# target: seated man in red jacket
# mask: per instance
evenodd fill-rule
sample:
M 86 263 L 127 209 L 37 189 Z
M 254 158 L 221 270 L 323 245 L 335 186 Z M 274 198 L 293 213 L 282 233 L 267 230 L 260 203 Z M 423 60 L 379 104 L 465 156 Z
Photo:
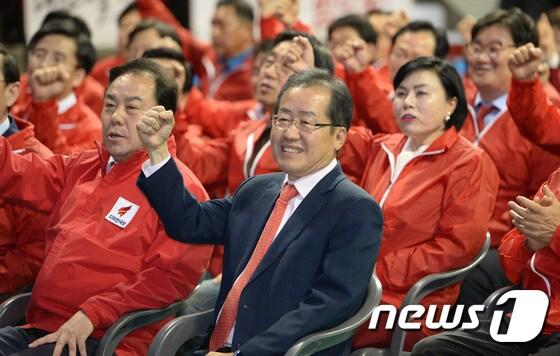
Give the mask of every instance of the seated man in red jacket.
M 212 45 L 205 43 L 195 38 L 190 31 L 183 27 L 161 0 L 136 0 L 136 5 L 143 18 L 153 18 L 171 25 L 180 36 L 184 56 L 192 65 L 195 76 L 195 85 L 209 98 L 235 101 L 249 99 L 253 97 L 251 85 L 251 77 L 253 38 L 253 24 L 254 16 L 252 6 L 246 0 L 221 0 L 217 1 L 211 24 Z
M 78 32 L 70 22 L 63 20 L 52 20 L 43 26 L 31 39 L 28 46 L 28 77 L 30 93 L 24 93 L 16 105 L 10 110 L 13 114 L 29 121 L 35 125 L 37 138 L 45 145 L 55 153 L 72 153 L 95 147 L 95 141 L 101 138 L 101 124 L 96 114 L 81 99 L 74 91 L 83 81 L 95 58 L 95 52 L 89 38 Z
M 0 199 L 0 301 L 6 297 L 21 290 L 33 282 L 44 258 L 44 241 L 43 236 L 48 217 L 47 213 L 37 211 Z M 9 109 L 18 97 L 20 89 L 19 84 L 19 71 L 15 59 L 0 45 L 0 135 L 6 138 L 15 152 L 20 153 L 34 152 L 46 157 L 53 154 L 35 138 L 32 124 L 8 114 Z
M 58 354 L 67 346 L 72 355 L 79 349 L 80 355 L 94 354 L 99 340 L 114 321 L 126 313 L 139 309 L 160 308 L 187 296 L 198 282 L 202 271 L 206 268 L 213 249 L 209 246 L 195 247 L 178 243 L 168 237 L 157 215 L 135 183 L 143 162 L 147 159 L 136 129 L 136 124 L 149 109 L 168 111 L 170 116 L 175 109 L 177 86 L 156 63 L 146 59 L 139 59 L 111 70 L 110 83 L 106 93 L 102 117 L 103 127 L 103 147 L 68 156 L 56 155 L 44 160 L 34 155 L 22 157 L 13 153 L 5 139 L 0 138 L 0 196 L 50 214 L 45 240 L 47 255 L 36 280 L 27 312 L 27 324 L 22 327 L 0 329 L 0 354 L 10 354 L 24 350 L 26 355 Z M 117 350 L 117 355 L 144 355 L 160 323 L 140 329 L 123 340 Z M 200 183 L 187 167 L 180 165 L 186 187 L 200 200 L 208 198 Z
M 490 320 L 483 320 L 477 329 L 446 332 L 426 338 L 416 344 L 412 352 L 412 356 L 424 356 L 439 355 L 454 356 L 471 355 L 475 356 L 498 355 L 534 355 L 539 356 L 556 355 L 560 354 L 560 298 L 558 294 L 560 277 L 560 189 L 560 170 L 556 170 L 549 179 L 541 188 L 533 200 L 523 197 L 517 197 L 516 202 L 509 202 L 510 214 L 515 227 L 502 238 L 499 250 L 501 263 L 507 276 L 512 282 L 521 285 L 523 289 L 543 291 L 548 296 L 549 306 L 543 329 L 536 337 L 526 342 L 498 342 L 493 338 L 493 334 L 506 334 L 510 320 L 510 316 L 504 318 L 498 332 L 492 332 Z M 536 330 L 524 330 L 525 334 Z M 512 321 L 516 309 L 511 315 Z

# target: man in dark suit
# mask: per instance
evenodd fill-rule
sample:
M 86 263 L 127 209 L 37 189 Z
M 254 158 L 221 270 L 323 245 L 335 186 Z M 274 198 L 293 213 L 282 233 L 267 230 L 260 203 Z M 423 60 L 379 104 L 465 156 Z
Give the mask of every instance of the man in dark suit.
M 382 225 L 381 210 L 369 195 L 345 178 L 336 160 L 336 153 L 344 144 L 352 115 L 352 103 L 350 95 L 344 84 L 323 71 L 314 69 L 293 75 L 281 89 L 272 117 L 271 143 L 275 159 L 283 172 L 252 177 L 240 186 L 233 197 L 199 203 L 182 187 L 181 178 L 165 146 L 173 126 L 173 114 L 157 106 L 136 125 L 151 160 L 145 163 L 138 184 L 160 216 L 169 235 L 182 242 L 225 244 L 223 278 L 216 308 L 217 320 L 210 342 L 211 355 L 281 355 L 299 339 L 307 334 L 331 327 L 353 315 L 363 302 L 379 247 Z M 322 355 L 339 355 L 349 350 L 349 342 L 321 352 Z

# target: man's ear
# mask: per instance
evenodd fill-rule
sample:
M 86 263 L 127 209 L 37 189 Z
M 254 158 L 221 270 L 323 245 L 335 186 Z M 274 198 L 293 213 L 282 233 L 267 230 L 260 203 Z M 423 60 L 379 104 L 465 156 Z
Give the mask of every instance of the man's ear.
M 7 85 L 6 83 L 7 87 L 5 91 L 5 100 L 7 108 L 10 108 L 16 102 L 18 97 L 19 97 L 20 91 L 20 81 L 8 84 Z
M 77 68 L 74 72 L 72 79 L 71 77 L 72 84 L 72 88 L 76 88 L 80 86 L 85 78 L 86 77 L 86 73 L 85 69 L 81 68 Z
M 336 127 L 335 137 L 335 141 L 334 143 L 335 147 L 335 151 L 339 151 L 340 149 L 344 144 L 348 133 L 346 128 L 344 127 Z

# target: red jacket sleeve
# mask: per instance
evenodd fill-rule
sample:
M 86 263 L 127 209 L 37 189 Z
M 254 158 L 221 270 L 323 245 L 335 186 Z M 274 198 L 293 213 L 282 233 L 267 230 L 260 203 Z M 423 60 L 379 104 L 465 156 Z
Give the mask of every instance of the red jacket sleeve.
M 97 115 L 100 115 L 103 109 L 104 93 L 104 87 L 96 80 L 91 76 L 87 75 L 80 86 L 75 89 L 76 95 L 81 98 L 84 103 Z
M 209 55 L 211 48 L 209 44 L 197 40 L 190 31 L 183 27 L 161 0 L 136 0 L 136 4 L 143 18 L 153 18 L 166 23 L 173 27 L 181 39 L 184 56 L 190 62 L 193 67 L 193 71 L 200 77 L 206 76 L 203 63 L 203 58 Z
M 514 79 L 511 84 L 507 103 L 509 112 L 517 125 L 521 133 L 534 143 L 541 145 L 557 153 L 560 153 L 560 125 L 560 112 L 558 108 L 549 101 L 539 80 L 531 81 L 519 81 Z
M 372 152 L 374 136 L 370 130 L 364 127 L 351 127 L 348 133 L 345 143 L 339 153 L 338 159 L 345 174 L 351 181 L 357 184 L 360 184 L 368 159 L 369 155 L 376 155 Z
M 514 228 L 507 233 L 502 239 L 499 247 L 499 251 L 502 265 L 507 276 L 513 283 L 517 283 L 521 282 L 522 272 L 534 252 L 526 246 L 526 237 L 518 230 Z M 545 183 L 553 189 L 559 185 L 557 183 L 560 178 L 560 170 L 556 170 L 547 181 L 543 183 L 535 195 L 535 197 L 542 197 L 544 194 L 543 187 Z M 549 247 L 556 255 L 560 256 L 560 228 L 558 228 L 553 236 Z M 559 191 L 554 192 L 558 195 Z
M 464 160 L 464 164 L 459 166 L 449 175 L 442 201 L 444 207 L 442 216 L 431 241 L 419 245 L 393 251 L 377 259 L 376 272 L 380 279 L 385 281 L 385 287 L 390 290 L 406 293 L 414 283 L 427 275 L 461 267 L 470 262 L 479 252 L 484 240 L 490 218 L 494 207 L 499 183 L 499 177 L 496 169 L 491 160 L 486 154 Z
M 32 210 L 8 203 L 5 203 L 0 209 L 0 238 L 3 242 L 9 242 L 9 245 L 4 248 L 0 248 L 0 293 L 14 293 L 26 286 L 32 284 L 41 266 L 44 259 L 45 251 L 44 231 L 47 223 L 48 217 L 47 213 Z
M 177 155 L 178 159 L 185 163 L 205 186 L 217 184 L 226 186 L 227 182 L 230 148 L 232 142 L 232 138 L 206 139 L 200 136 L 193 135 L 188 132 L 178 139 L 178 150 Z
M 396 123 L 393 113 L 392 102 L 384 91 L 380 89 L 378 83 L 379 79 L 373 67 L 369 66 L 366 70 L 360 73 L 346 73 L 345 77 L 349 88 L 357 111 L 359 116 L 374 133 L 395 133 L 400 131 Z
M 207 269 L 210 257 L 214 249 L 213 245 L 193 245 L 181 243 L 170 238 L 166 233 L 162 224 L 159 221 L 153 232 L 154 239 L 144 258 L 143 270 L 125 282 L 119 284 L 104 293 L 92 297 L 86 300 L 80 307 L 91 321 L 96 329 L 109 328 L 113 322 L 126 313 L 137 310 L 159 308 L 169 305 L 173 301 L 185 298 L 194 288 L 197 284 L 203 271 Z M 200 183 L 189 170 L 182 167 L 183 178 L 187 189 L 196 196 L 199 201 L 207 200 L 208 196 Z
M 247 100 L 232 102 L 204 98 L 198 89 L 192 89 L 188 97 L 185 113 L 189 123 L 202 126 L 204 133 L 213 138 L 218 138 L 227 137 L 231 131 L 235 129 L 241 121 L 248 120 L 248 111 L 255 109 L 257 105 L 256 100 Z
M 512 283 L 517 284 L 521 282 L 522 272 L 533 253 L 525 244 L 526 238 L 515 228 L 502 237 L 499 249 L 501 264 L 507 277 Z
M 28 112 L 29 121 L 35 125 L 35 132 L 36 136 L 41 142 L 55 153 L 67 154 L 95 148 L 95 142 L 101 140 L 101 121 L 86 105 L 79 101 L 71 108 L 61 115 L 57 114 L 57 105 L 55 99 L 43 102 L 32 102 Z M 59 128 L 64 125 L 69 127 L 63 131 Z
M 270 16 L 266 17 L 261 17 L 260 21 L 261 41 L 269 40 L 273 40 L 278 34 L 287 29 L 285 25 L 274 16 Z M 294 26 L 294 30 L 301 32 L 311 33 L 310 28 L 308 25 L 298 21 Z
M 34 154 L 28 154 L 24 156 L 13 153 L 11 147 L 3 137 L 0 137 L 0 197 L 25 205 L 31 208 L 45 212 L 50 212 L 53 206 L 57 201 L 60 194 L 63 188 L 68 168 L 72 163 L 73 158 L 66 156 L 54 155 L 46 159 L 41 158 Z

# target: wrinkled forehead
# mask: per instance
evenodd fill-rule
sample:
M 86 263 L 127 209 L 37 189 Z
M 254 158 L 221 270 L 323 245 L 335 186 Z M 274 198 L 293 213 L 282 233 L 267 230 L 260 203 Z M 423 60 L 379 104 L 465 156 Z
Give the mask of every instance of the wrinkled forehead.
M 155 90 L 156 84 L 153 75 L 148 72 L 128 72 L 119 76 L 112 81 L 106 90 L 105 97 L 115 99 L 120 98 L 133 97 L 141 99 L 144 101 L 148 101 L 151 99 L 155 101 Z

